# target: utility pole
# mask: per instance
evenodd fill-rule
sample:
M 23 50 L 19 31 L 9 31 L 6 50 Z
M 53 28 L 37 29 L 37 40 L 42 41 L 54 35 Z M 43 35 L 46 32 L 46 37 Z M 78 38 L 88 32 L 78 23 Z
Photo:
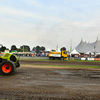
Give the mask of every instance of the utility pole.
M 95 52 L 95 45 L 93 49 L 94 49 L 94 58 L 96 54 Z
M 72 37 L 71 40 L 70 52 L 72 51 Z
M 24 51 L 24 44 L 23 46 L 23 53 Z

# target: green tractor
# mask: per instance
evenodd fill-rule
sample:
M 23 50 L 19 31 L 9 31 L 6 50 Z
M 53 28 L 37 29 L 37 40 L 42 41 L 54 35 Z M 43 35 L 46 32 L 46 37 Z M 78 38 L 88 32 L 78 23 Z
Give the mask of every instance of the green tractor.
M 2 57 L 0 54 L 0 73 L 3 75 L 10 75 L 14 72 L 16 68 L 20 67 L 19 61 L 16 55 L 8 53 L 5 53 Z

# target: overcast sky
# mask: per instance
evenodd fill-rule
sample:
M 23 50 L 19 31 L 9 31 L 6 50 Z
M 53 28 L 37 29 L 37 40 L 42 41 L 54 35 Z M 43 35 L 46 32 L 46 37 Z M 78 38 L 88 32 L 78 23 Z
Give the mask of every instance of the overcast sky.
M 0 0 L 0 43 L 1 43 L 5 46 L 10 49 L 12 45 L 16 45 L 18 49 L 21 45 L 29 45 L 31 49 L 37 45 L 52 49 L 56 49 L 57 44 L 58 48 L 65 47 L 69 50 L 70 50 L 71 41 L 72 39 L 72 48 L 74 48 L 78 45 L 82 38 L 83 40 L 91 43 L 96 41 L 97 37 L 100 39 L 100 0 Z

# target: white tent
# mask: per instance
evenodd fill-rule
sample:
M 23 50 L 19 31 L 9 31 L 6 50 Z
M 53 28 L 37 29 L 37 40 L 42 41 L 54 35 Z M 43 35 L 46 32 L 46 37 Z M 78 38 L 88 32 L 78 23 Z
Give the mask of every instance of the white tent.
M 80 53 L 86 53 L 90 51 L 93 52 L 95 51 L 96 53 L 100 53 L 100 42 L 97 37 L 97 40 L 95 42 L 91 43 L 82 42 L 84 41 L 82 39 L 81 42 L 74 48 Z
M 70 54 L 70 55 L 74 54 L 75 56 L 75 54 L 79 55 L 81 54 L 77 52 L 76 49 L 73 49 L 71 53 Z
M 49 47 L 48 49 L 47 47 L 46 51 L 50 51 Z
M 60 51 L 59 47 L 56 51 L 56 52 L 60 52 Z
M 94 54 L 94 53 L 90 51 L 83 54 L 89 55 L 91 53 L 93 56 Z

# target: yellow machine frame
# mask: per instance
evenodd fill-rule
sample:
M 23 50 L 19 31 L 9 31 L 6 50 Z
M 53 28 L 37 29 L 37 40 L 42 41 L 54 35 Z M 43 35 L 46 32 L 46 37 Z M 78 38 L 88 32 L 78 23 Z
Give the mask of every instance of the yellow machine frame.
M 62 60 L 66 60 L 67 58 L 67 52 L 68 51 L 64 50 L 60 52 L 55 52 L 49 51 L 49 59 L 52 60 L 57 59 Z

